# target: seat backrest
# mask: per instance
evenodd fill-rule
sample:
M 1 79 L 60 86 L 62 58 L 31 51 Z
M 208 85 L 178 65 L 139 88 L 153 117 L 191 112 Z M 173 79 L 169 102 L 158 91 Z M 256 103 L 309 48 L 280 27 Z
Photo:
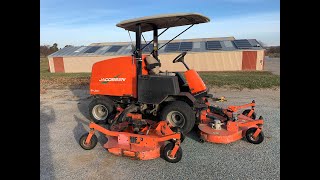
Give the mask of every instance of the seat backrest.
M 146 64 L 149 65 L 157 63 L 159 63 L 152 55 L 148 55 L 147 57 L 146 55 Z M 153 67 L 155 68 L 149 69 L 149 74 L 159 74 L 160 71 L 160 67 L 158 66 Z

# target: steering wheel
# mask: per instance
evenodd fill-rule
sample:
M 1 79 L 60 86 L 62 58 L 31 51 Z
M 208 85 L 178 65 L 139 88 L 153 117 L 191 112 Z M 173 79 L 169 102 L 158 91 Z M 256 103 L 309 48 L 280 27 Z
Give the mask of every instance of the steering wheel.
M 187 53 L 187 51 L 183 52 L 180 54 L 172 61 L 173 63 L 182 62 L 184 61 L 184 57 Z

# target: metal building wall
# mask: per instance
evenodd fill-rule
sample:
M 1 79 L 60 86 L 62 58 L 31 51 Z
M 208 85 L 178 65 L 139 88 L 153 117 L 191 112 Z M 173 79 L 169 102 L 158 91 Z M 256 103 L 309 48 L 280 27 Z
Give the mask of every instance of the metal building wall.
M 185 61 L 189 68 L 194 69 L 198 71 L 236 71 L 241 70 L 242 64 L 242 51 L 217 51 L 215 52 L 210 52 L 192 53 L 188 53 L 185 57 Z M 174 53 L 170 54 L 165 54 L 159 55 L 160 61 L 161 59 L 161 64 L 162 64 L 160 69 L 163 71 L 185 71 L 186 69 L 183 65 L 182 63 L 172 63 L 172 60 L 180 53 Z
M 263 70 L 263 66 L 264 62 L 265 54 L 264 50 L 258 50 L 257 53 L 257 59 L 256 70 Z
M 242 63 L 243 51 L 215 51 L 213 52 L 189 52 L 185 57 L 185 61 L 190 69 L 194 69 L 198 71 L 237 71 L 242 70 Z M 83 57 L 69 56 L 63 57 L 64 67 L 64 72 L 68 73 L 83 72 L 91 72 L 92 66 L 95 62 L 122 56 L 121 54 L 117 56 L 81 56 Z M 179 53 L 160 54 L 159 56 L 162 65 L 160 69 L 163 71 L 176 71 L 183 72 L 187 70 L 182 63 L 172 63 L 172 61 Z M 257 50 L 257 59 L 256 70 L 263 70 L 264 50 Z M 53 58 L 49 57 L 50 72 L 56 72 L 54 65 Z
M 48 57 L 49 65 L 49 69 L 51 73 L 54 73 L 55 71 L 53 60 L 53 57 Z

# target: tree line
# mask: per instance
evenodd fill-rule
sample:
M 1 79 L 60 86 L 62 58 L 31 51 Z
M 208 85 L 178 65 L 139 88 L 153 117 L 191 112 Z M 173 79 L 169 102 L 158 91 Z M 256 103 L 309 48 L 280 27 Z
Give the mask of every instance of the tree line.
M 280 46 L 272 46 L 268 48 L 267 51 L 269 53 L 280 53 Z
M 46 57 L 51 54 L 59 50 L 57 42 L 56 44 L 55 42 L 52 46 L 48 45 L 40 45 L 40 57 Z

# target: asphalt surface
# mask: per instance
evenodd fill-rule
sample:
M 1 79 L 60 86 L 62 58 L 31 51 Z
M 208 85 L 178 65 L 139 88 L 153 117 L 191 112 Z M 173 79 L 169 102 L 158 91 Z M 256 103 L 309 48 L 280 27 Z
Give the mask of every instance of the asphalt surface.
M 148 179 L 261 179 L 280 179 L 280 90 L 245 90 L 241 91 L 221 89 L 211 91 L 216 97 L 225 96 L 229 101 L 222 103 L 218 103 L 218 105 L 225 106 L 232 104 L 241 104 L 248 103 L 255 99 L 257 104 L 256 109 L 257 115 L 263 115 L 265 122 L 264 129 L 265 141 L 258 145 L 251 144 L 244 140 L 225 145 L 221 144 L 203 143 L 197 142 L 195 133 L 191 132 L 182 144 L 183 154 L 182 160 L 177 163 L 169 163 L 160 158 L 146 161 L 133 160 L 126 157 L 119 157 L 111 154 L 102 146 L 106 142 L 106 138 L 97 133 L 99 142 L 93 150 L 88 151 L 84 150 L 79 146 L 78 141 L 81 135 L 88 131 L 88 114 L 87 107 L 89 102 L 87 90 L 48 90 L 46 94 L 41 94 L 40 117 L 40 179 L 47 179 Z
M 280 75 L 280 58 L 270 58 L 266 57 L 265 60 L 265 65 L 264 70 L 272 72 L 273 74 Z

